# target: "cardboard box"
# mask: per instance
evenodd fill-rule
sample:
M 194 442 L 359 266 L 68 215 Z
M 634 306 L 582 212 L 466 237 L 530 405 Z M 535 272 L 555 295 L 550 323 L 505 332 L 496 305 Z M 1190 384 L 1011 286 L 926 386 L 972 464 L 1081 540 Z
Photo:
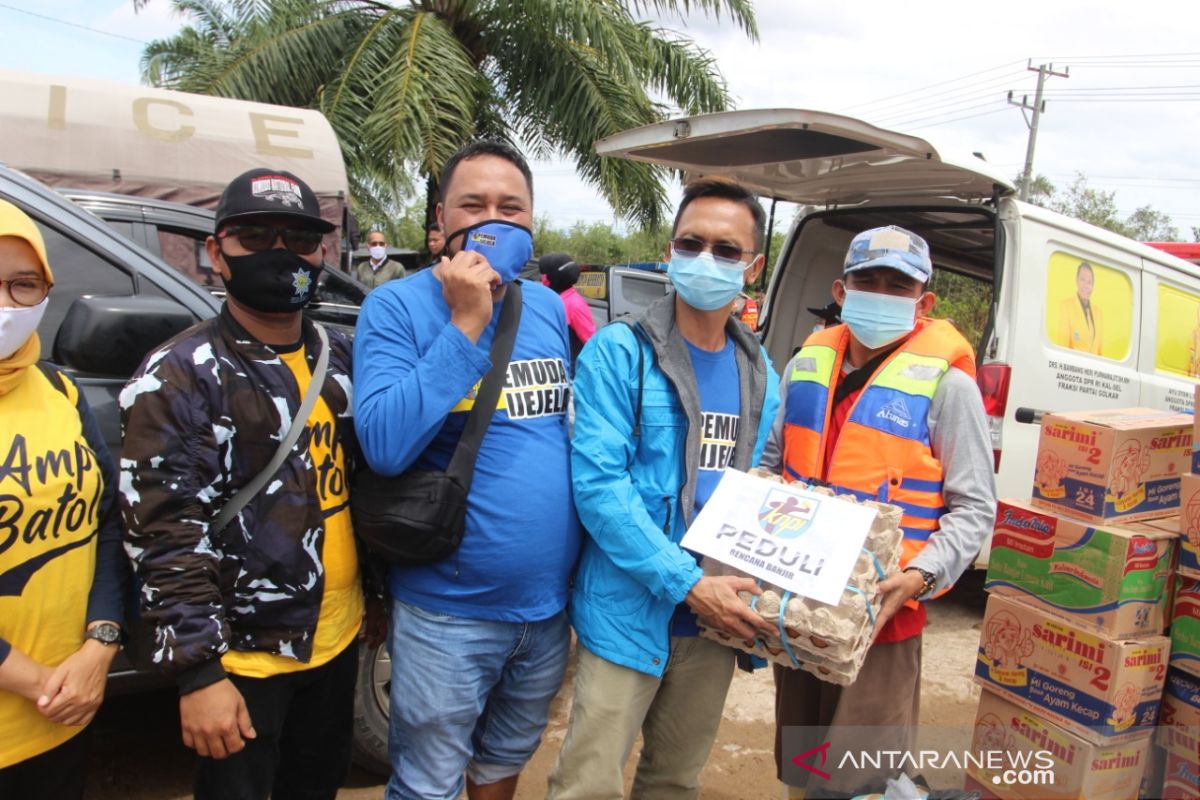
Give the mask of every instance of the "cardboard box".
M 1200 765 L 1194 760 L 1190 760 L 1173 753 L 1168 753 L 1162 789 L 1158 796 L 1162 800 L 1194 800 L 1200 796 Z
M 1193 438 L 1193 447 L 1191 457 L 1190 472 L 1200 474 L 1200 384 L 1197 384 L 1194 390 L 1193 419 L 1194 417 Z
M 1081 738 L 985 689 L 981 694 L 971 749 L 973 756 L 966 765 L 966 774 L 1001 798 L 1085 798 L 1089 800 L 1126 800 L 1137 797 L 1143 773 L 1149 759 L 1151 734 L 1120 744 L 1098 745 Z
M 1053 614 L 995 594 L 988 599 L 977 656 L 975 680 L 984 687 L 1090 741 L 1099 744 L 1133 740 L 1151 733 L 1158 717 L 1171 641 L 1164 635 L 1117 641 L 1090 633 Z
M 1144 408 L 1136 408 L 1047 415 L 1042 420 L 1033 491 L 1033 503 L 1091 521 L 1138 520 L 1175 514 L 1179 505 L 1179 475 L 1188 468 L 1192 449 L 1194 420 L 1191 416 Z
M 1175 529 L 1181 536 L 1177 568 L 1180 573 L 1188 577 L 1200 579 L 1200 474 L 1190 472 L 1181 476 L 1180 495 L 1180 515 L 1174 521 Z
M 1200 679 L 1172 668 L 1168 674 L 1155 741 L 1160 747 L 1194 762 L 1200 760 Z
M 1175 581 L 1175 595 L 1170 616 L 1171 629 L 1170 633 L 1171 645 L 1170 666 L 1200 678 L 1200 580 L 1176 576 Z
M 1166 600 L 1176 536 L 1144 525 L 1139 531 L 1111 524 L 1092 525 L 1033 507 L 1026 503 L 1006 499 L 999 501 L 985 589 L 994 594 L 1017 597 L 1029 604 L 1070 618 L 1073 623 L 1117 640 L 1162 632 L 1167 610 Z

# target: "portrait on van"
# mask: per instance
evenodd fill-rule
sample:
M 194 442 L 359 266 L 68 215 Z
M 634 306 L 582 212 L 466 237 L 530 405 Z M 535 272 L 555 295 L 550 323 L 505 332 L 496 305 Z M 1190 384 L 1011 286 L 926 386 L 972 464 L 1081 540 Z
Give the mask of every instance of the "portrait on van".
M 1155 366 L 1157 370 L 1195 379 L 1200 377 L 1200 296 L 1163 283 L 1159 280 L 1158 287 L 1158 298 L 1155 347 Z
M 1057 251 L 1049 259 L 1047 274 L 1046 332 L 1049 340 L 1060 347 L 1092 354 L 1115 360 L 1122 360 L 1127 357 L 1130 345 L 1133 304 L 1132 284 L 1127 276 L 1120 270 L 1100 265 L 1093 260 Z

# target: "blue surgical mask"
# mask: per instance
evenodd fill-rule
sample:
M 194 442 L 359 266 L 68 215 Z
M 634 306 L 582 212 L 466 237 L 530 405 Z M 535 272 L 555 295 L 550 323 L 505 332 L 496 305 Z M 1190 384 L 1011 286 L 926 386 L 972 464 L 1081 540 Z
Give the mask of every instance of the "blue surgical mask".
M 530 230 L 518 224 L 502 220 L 487 220 L 451 233 L 446 240 L 447 245 L 458 236 L 464 237 L 460 250 L 480 252 L 500 276 L 504 284 L 516 279 L 522 269 L 532 256 L 533 250 L 532 234 Z
M 744 285 L 744 272 L 746 265 L 741 264 L 729 267 L 718 264 L 710 252 L 703 252 L 689 257 L 673 250 L 668 267 L 668 277 L 683 301 L 694 308 L 707 311 L 717 310 L 733 301 Z
M 868 348 L 874 350 L 896 341 L 911 332 L 915 326 L 917 298 L 905 297 L 847 289 L 841 309 L 841 318 L 858 341 Z

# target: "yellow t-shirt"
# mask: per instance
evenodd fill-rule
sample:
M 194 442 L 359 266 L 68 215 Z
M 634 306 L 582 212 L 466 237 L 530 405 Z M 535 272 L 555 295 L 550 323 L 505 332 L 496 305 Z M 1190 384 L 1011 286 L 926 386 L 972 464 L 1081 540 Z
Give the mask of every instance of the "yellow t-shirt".
M 74 398 L 76 388 L 68 383 L 69 398 L 53 386 L 38 368 L 30 367 L 26 376 L 12 391 L 0 396 L 0 636 L 40 664 L 55 667 L 82 646 L 88 598 L 95 571 L 99 514 L 103 480 L 94 454 L 86 442 Z M 52 750 L 84 729 L 49 722 L 30 701 L 12 692 L 0 691 L 0 769 Z
M 306 663 L 265 652 L 228 650 L 222 657 L 222 664 L 226 671 L 246 677 L 263 677 L 315 668 L 331 660 L 349 645 L 357 635 L 363 620 L 363 598 L 349 506 L 349 491 L 344 450 L 333 436 L 335 420 L 324 399 L 319 398 L 306 425 L 315 432 L 310 439 L 309 451 L 317 471 L 317 488 L 325 526 L 322 555 L 325 581 L 311 660 Z M 301 348 L 293 352 L 280 354 L 281 360 L 290 368 L 298 383 L 300 395 L 304 394 L 311 379 L 311 372 Z

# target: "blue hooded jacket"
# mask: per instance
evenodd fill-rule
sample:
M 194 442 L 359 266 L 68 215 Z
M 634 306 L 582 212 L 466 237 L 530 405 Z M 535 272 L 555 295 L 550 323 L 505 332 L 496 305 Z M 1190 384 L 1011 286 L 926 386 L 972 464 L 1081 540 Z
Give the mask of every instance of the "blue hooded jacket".
M 587 531 L 571 597 L 571 619 L 581 643 L 597 656 L 647 674 L 661 677 L 668 659 L 671 615 L 703 574 L 693 555 L 678 545 L 693 517 L 701 438 L 701 414 L 699 392 L 685 341 L 675 325 L 675 293 L 671 293 L 649 306 L 634 323 L 605 326 L 585 347 L 578 362 L 574 388 L 576 414 L 571 460 L 576 508 Z M 741 420 L 730 466 L 744 471 L 758 462 L 779 406 L 778 378 L 759 342 L 744 326 L 730 318 L 726 331 L 734 342 L 739 375 Z

